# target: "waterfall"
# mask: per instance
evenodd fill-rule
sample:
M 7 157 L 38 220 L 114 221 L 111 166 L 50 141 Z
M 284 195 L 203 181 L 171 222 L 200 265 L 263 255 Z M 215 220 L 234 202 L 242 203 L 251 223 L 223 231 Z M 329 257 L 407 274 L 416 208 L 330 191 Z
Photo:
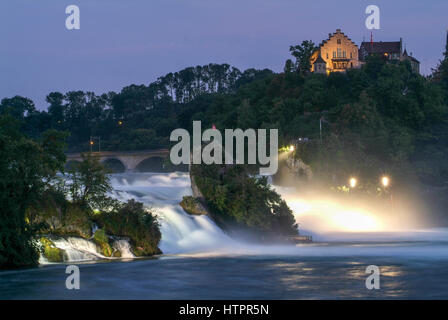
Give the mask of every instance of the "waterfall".
M 57 248 L 63 249 L 65 251 L 65 255 L 64 260 L 68 262 L 80 261 L 95 260 L 106 258 L 98 252 L 96 244 L 92 241 L 81 238 L 73 237 L 69 237 L 67 238 L 61 238 L 53 240 L 53 242 Z
M 132 254 L 131 250 L 131 247 L 128 241 L 124 239 L 114 240 L 113 247 L 114 249 L 120 251 L 121 255 L 121 258 L 132 258 L 136 257 Z
M 176 172 L 174 173 L 131 173 L 115 174 L 111 176 L 111 181 L 113 188 L 111 196 L 121 201 L 127 201 L 131 199 L 144 203 L 159 219 L 162 236 L 160 246 L 161 250 L 166 254 L 189 253 L 200 252 L 218 249 L 220 247 L 227 246 L 235 241 L 229 237 L 207 216 L 192 216 L 184 212 L 179 203 L 183 197 L 192 194 L 189 173 L 184 173 Z
M 192 194 L 189 173 L 124 173 L 111 175 L 112 190 L 110 196 L 124 202 L 133 199 L 142 203 L 156 215 L 159 221 L 162 237 L 159 247 L 164 254 L 174 254 L 208 252 L 215 251 L 221 248 L 227 248 L 237 242 L 228 236 L 207 216 L 192 216 L 184 212 L 179 203 L 183 197 Z M 98 250 L 98 246 L 92 241 L 80 238 L 70 237 L 65 239 L 59 238 L 53 241 L 56 247 L 65 250 L 65 262 L 71 262 L 104 259 L 114 259 L 103 256 Z M 121 252 L 121 258 L 135 258 L 131 251 L 131 247 L 127 239 L 115 239 L 112 243 L 112 247 Z M 48 263 L 45 258 L 41 257 L 40 262 L 43 264 Z M 93 232 L 97 229 L 95 225 Z

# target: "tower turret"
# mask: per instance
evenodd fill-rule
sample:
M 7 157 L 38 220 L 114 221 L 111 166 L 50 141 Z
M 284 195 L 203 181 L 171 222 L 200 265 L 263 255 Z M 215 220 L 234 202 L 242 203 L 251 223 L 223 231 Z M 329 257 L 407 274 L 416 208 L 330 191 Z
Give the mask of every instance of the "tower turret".
M 313 65 L 314 65 L 314 72 L 317 73 L 326 74 L 326 63 L 323 59 L 320 52 L 316 60 Z

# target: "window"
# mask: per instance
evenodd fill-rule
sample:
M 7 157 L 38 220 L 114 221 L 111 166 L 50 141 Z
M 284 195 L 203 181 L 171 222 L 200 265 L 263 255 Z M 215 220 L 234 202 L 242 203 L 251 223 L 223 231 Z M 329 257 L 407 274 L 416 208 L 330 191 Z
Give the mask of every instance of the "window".
M 351 51 L 350 56 L 351 60 L 353 57 L 353 53 Z
M 333 58 L 336 58 L 336 53 L 337 52 L 333 51 Z
M 337 48 L 337 57 L 340 58 L 342 57 L 342 52 L 341 48 Z
M 341 44 L 341 39 L 337 39 L 337 44 Z
M 346 51 L 343 51 L 343 57 L 346 58 Z
M 329 59 L 329 56 L 327 51 L 326 56 L 326 58 Z

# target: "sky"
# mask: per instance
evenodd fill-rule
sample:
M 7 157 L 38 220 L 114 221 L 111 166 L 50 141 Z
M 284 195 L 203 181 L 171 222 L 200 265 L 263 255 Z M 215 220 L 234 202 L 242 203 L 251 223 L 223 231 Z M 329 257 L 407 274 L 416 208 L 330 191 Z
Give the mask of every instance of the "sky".
M 227 63 L 243 70 L 250 68 L 267 68 L 280 73 L 289 56 L 289 46 L 309 39 L 318 44 L 339 27 L 359 46 L 363 38 L 370 41 L 370 31 L 365 27 L 366 7 L 373 4 L 380 8 L 380 30 L 373 30 L 374 41 L 398 41 L 402 37 L 408 51 L 421 61 L 421 73 L 428 74 L 441 58 L 444 50 L 448 20 L 448 0 L 337 0 L 315 0 L 311 1 L 293 0 L 67 0 L 1 0 L 0 8 L 0 98 L 20 95 L 32 99 L 40 110 L 47 108 L 46 95 L 54 91 L 65 92 L 74 90 L 93 91 L 98 94 L 111 91 L 119 92 L 123 87 L 133 84 L 148 84 L 167 73 L 177 71 L 186 67 L 214 63 Z M 66 30 L 65 21 L 68 16 L 65 12 L 66 7 L 75 4 L 80 8 L 80 30 Z

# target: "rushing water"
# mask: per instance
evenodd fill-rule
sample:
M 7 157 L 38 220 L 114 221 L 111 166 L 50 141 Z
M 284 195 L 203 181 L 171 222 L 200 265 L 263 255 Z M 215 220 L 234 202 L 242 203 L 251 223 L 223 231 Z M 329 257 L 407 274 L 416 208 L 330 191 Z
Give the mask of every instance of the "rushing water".
M 25 270 L 0 272 L 0 299 L 98 299 L 232 299 L 397 298 L 448 298 L 448 229 L 434 229 L 393 232 L 385 227 L 383 221 L 368 213 L 353 209 L 341 208 L 329 203 L 313 202 L 298 198 L 287 190 L 278 188 L 296 214 L 302 228 L 313 234 L 316 243 L 295 245 L 255 245 L 230 238 L 206 216 L 191 216 L 184 213 L 178 204 L 184 195 L 191 195 L 189 176 L 181 173 L 161 174 L 130 173 L 112 175 L 113 196 L 121 200 L 135 199 L 144 203 L 155 211 L 161 223 L 162 237 L 161 248 L 165 255 L 150 259 L 133 259 L 128 242 L 122 239 L 115 242 L 114 247 L 121 252 L 124 259 L 110 261 L 98 254 L 91 242 L 73 238 L 57 240 L 55 245 L 65 249 L 72 262 L 79 265 L 81 272 L 81 290 L 65 290 L 65 265 L 56 264 Z M 368 265 L 377 265 L 381 272 L 379 290 L 367 290 L 364 283 L 368 275 L 365 271 Z

